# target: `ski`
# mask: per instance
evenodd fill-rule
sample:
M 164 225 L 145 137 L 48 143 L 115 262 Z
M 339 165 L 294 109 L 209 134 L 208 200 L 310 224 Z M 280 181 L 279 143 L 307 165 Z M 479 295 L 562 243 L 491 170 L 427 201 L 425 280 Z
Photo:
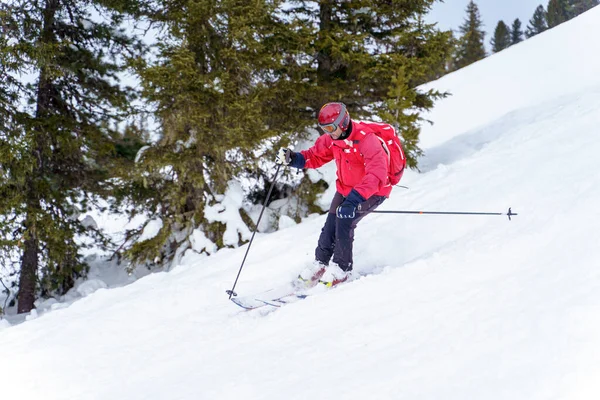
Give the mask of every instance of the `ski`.
M 254 310 L 259 308 L 268 307 L 275 309 L 280 308 L 285 305 L 301 300 L 313 295 L 323 293 L 331 289 L 315 282 L 312 284 L 307 285 L 297 280 L 279 287 L 271 289 L 260 293 L 241 297 L 234 296 L 230 298 L 233 303 L 246 310 Z M 380 273 L 383 267 L 374 267 L 369 270 L 357 273 L 348 280 L 333 287 L 334 288 L 347 284 L 368 275 L 376 274 Z
M 289 304 L 316 294 L 325 292 L 331 289 L 315 282 L 311 285 L 306 285 L 297 281 L 287 284 L 279 288 L 272 289 L 253 295 L 238 297 L 232 297 L 230 300 L 235 304 L 247 310 L 252 310 L 268 306 L 276 308 L 280 308 L 284 305 Z M 334 286 L 334 288 L 351 281 L 349 280 Z
M 304 292 L 309 288 L 303 288 L 299 287 L 293 283 L 289 283 L 281 287 L 268 290 L 260 293 L 247 296 L 237 297 L 232 297 L 231 301 L 238 306 L 247 310 L 252 310 L 267 306 L 278 308 L 286 304 L 288 304 L 307 297 L 309 295 Z

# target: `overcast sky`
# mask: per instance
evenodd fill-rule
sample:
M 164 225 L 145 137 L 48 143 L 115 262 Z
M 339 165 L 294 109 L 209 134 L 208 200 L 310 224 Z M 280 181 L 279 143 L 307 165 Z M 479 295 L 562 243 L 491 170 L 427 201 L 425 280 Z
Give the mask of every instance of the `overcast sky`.
M 480 10 L 481 15 L 486 33 L 486 45 L 489 45 L 489 41 L 498 21 L 502 19 L 509 27 L 516 18 L 520 18 L 524 30 L 538 5 L 547 5 L 548 0 L 474 0 Z M 434 5 L 432 10 L 428 17 L 428 22 L 438 22 L 440 28 L 444 30 L 450 29 L 457 31 L 459 27 L 463 22 L 466 17 L 466 7 L 470 0 L 445 0 L 444 3 L 439 2 Z

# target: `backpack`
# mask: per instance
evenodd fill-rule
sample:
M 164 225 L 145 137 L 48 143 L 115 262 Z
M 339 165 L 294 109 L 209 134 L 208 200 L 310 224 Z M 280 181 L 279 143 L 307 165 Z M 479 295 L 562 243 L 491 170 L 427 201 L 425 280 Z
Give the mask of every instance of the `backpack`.
M 382 146 L 388 157 L 388 178 L 392 186 L 398 184 L 402 177 L 406 164 L 406 159 L 400 139 L 396 133 L 395 129 L 390 124 L 372 124 L 371 127 L 375 135 L 381 142 Z

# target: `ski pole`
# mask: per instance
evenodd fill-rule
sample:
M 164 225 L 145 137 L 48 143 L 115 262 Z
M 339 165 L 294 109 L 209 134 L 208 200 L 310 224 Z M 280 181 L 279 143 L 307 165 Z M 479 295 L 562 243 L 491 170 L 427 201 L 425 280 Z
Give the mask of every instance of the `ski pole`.
M 241 273 L 243 267 L 247 256 L 256 233 L 264 211 L 268 202 L 277 179 L 278 174 L 282 164 L 278 164 L 273 180 L 267 195 L 263 204 L 262 209 L 260 213 L 247 248 L 240 267 L 236 278 L 232 288 L 226 292 L 229 296 L 229 300 L 233 296 L 238 296 L 234 291 Z
M 507 213 L 498 213 L 476 212 L 453 212 L 431 211 L 378 211 L 376 210 L 371 213 L 377 213 L 400 214 L 415 214 L 428 215 L 426 214 L 433 215 L 504 215 L 508 216 L 510 221 L 512 216 L 517 216 L 518 214 L 512 212 L 511 208 L 509 208 Z M 359 209 L 358 212 L 364 212 Z

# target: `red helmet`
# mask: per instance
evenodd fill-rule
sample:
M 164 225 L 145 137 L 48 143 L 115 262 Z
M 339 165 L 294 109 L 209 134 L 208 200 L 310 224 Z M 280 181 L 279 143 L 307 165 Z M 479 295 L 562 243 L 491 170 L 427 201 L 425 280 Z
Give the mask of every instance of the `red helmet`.
M 325 104 L 321 109 L 318 116 L 318 125 L 325 133 L 333 133 L 339 126 L 344 132 L 348 127 L 350 122 L 350 118 L 346 107 L 343 103 L 335 102 Z

